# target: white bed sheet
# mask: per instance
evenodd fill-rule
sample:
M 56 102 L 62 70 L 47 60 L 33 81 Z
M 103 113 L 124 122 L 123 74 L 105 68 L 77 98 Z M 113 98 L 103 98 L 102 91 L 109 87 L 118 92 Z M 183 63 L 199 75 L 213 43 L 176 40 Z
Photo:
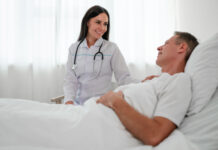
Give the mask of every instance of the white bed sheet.
M 123 126 L 115 114 L 113 115 L 107 115 L 114 113 L 111 110 L 101 105 L 96 105 L 90 102 L 90 106 L 93 105 L 102 107 L 105 111 L 98 111 L 100 112 L 93 111 L 93 113 L 99 113 L 99 115 L 93 115 L 89 109 L 97 109 L 93 106 L 85 109 L 80 106 L 74 107 L 70 105 L 61 105 L 41 103 L 32 101 L 12 99 L 0 99 L 0 149 L 3 150 L 26 150 L 24 149 L 33 150 L 60 150 L 58 149 L 65 150 L 71 149 L 80 150 L 122 150 L 164 150 L 177 149 L 179 144 L 182 150 L 186 149 L 189 150 L 197 150 L 196 145 L 186 138 L 181 132 L 177 130 L 172 134 L 158 146 L 154 148 L 150 146 L 143 145 L 140 141 L 136 140 Z M 107 118 L 100 118 L 106 114 Z M 86 132 L 89 134 L 82 134 L 82 132 Z M 79 135 L 87 135 L 83 137 Z M 86 124 L 88 122 L 91 124 Z
M 158 146 L 154 147 L 144 145 L 136 139 L 126 130 L 112 110 L 100 104 L 96 104 L 94 99 L 89 101 L 84 107 L 80 106 L 49 104 L 31 101 L 30 100 L 8 99 L 0 99 L 0 150 L 26 150 L 24 149 L 33 150 L 83 150 L 133 150 L 176 150 L 218 150 L 218 123 L 217 119 L 218 113 L 218 92 L 216 92 L 210 104 L 199 114 L 186 118 L 180 129 L 175 131 Z
M 10 99 L 0 99 L 0 130 L 0 141 L 1 148 L 18 147 L 32 147 L 36 148 L 38 147 L 62 149 L 71 150 L 69 149 L 83 150 L 90 149 L 97 150 L 106 149 L 110 150 L 115 149 L 120 150 L 141 145 L 141 143 L 129 134 L 122 125 L 112 110 L 100 104 L 98 105 L 93 101 L 91 99 L 89 105 L 83 107 L 79 106 L 50 104 L 40 103 L 31 101 Z M 103 117 L 107 115 L 107 118 Z

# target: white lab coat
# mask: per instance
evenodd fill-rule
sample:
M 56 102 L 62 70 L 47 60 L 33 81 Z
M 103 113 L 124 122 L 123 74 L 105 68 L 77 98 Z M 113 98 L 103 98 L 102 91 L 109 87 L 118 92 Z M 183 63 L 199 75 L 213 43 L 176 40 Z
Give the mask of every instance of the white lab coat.
M 76 61 L 76 68 L 73 70 L 72 68 L 74 63 L 74 59 L 77 46 L 78 46 L 79 42 L 74 43 L 70 46 L 69 51 L 68 59 L 66 67 L 66 72 L 64 86 L 64 93 L 65 97 L 64 102 L 66 102 L 69 100 L 73 100 L 77 104 L 82 104 L 89 98 L 95 96 L 100 96 L 104 94 L 110 90 L 112 90 L 112 75 L 114 71 L 115 78 L 118 83 L 118 85 L 122 85 L 134 82 L 139 82 L 138 80 L 131 78 L 128 68 L 124 59 L 117 45 L 102 38 L 99 38 L 94 45 L 88 48 L 86 39 L 81 43 L 78 49 Z M 96 52 L 98 52 L 100 45 L 104 42 L 101 48 L 101 52 L 105 55 L 103 61 L 101 55 L 97 55 L 94 62 L 94 56 Z

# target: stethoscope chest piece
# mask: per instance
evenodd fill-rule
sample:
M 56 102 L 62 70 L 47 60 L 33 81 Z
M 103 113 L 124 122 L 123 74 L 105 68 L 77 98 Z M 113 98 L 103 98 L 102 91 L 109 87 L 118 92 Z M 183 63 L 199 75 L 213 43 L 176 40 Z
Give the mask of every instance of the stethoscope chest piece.
M 74 64 L 73 63 L 72 70 L 75 70 L 77 66 L 78 65 Z

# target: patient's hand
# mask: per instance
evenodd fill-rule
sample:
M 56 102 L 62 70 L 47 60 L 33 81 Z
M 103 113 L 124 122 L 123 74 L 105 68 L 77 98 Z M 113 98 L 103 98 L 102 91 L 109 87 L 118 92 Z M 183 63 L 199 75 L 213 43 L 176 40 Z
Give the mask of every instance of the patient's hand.
M 64 104 L 72 104 L 73 106 L 74 102 L 72 101 L 68 101 Z
M 111 108 L 113 108 L 113 106 L 114 102 L 118 99 L 123 99 L 123 95 L 122 91 L 114 92 L 113 91 L 109 91 L 109 92 L 99 98 L 96 102 L 96 103 L 100 103 Z
M 156 77 L 159 77 L 159 75 L 152 75 L 145 78 L 145 79 L 140 82 L 144 82 L 148 80 L 151 80 Z

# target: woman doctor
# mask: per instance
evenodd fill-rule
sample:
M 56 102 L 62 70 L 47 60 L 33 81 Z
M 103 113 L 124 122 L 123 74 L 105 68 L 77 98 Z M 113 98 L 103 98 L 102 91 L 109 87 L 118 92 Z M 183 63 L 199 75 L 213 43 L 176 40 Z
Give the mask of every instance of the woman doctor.
M 88 98 L 95 96 L 100 96 L 112 89 L 112 74 L 114 71 L 116 81 L 118 82 L 118 85 L 122 85 L 134 82 L 139 82 L 136 80 L 131 78 L 130 74 L 124 59 L 119 49 L 115 43 L 109 42 L 110 20 L 109 14 L 107 10 L 100 6 L 92 6 L 86 13 L 82 20 L 80 34 L 77 42 L 76 42 L 70 46 L 67 64 L 67 71 L 65 76 L 64 91 L 65 98 L 64 99 L 64 104 L 78 104 L 82 105 Z

